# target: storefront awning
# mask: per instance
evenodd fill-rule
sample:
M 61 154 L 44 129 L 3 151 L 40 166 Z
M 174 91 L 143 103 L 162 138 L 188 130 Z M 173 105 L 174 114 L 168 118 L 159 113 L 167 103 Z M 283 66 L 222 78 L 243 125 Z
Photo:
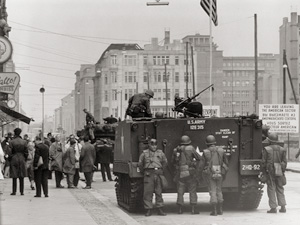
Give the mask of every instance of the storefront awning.
M 11 119 L 15 120 L 15 119 L 19 120 L 28 124 L 32 121 L 32 118 L 30 118 L 24 115 L 9 108 L 2 104 L 0 104 L 0 110 L 3 112 L 0 112 L 0 121 L 8 123 Z M 11 117 L 12 119 L 8 118 L 7 116 Z

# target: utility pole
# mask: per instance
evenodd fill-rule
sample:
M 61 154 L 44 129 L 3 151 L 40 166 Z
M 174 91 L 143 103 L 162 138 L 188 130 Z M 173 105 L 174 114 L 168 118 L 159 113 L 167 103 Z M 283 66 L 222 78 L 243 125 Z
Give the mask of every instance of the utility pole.
M 186 78 L 185 76 L 186 80 L 186 96 L 188 99 L 188 42 L 186 42 Z
M 194 92 L 196 92 L 195 87 L 195 82 L 194 67 L 193 52 L 193 47 L 191 44 L 191 57 L 192 71 L 193 86 L 193 97 L 196 93 Z
M 258 107 L 258 71 L 257 54 L 257 16 L 258 15 L 254 14 L 254 55 L 255 61 L 254 59 L 255 67 L 255 113 L 257 113 Z

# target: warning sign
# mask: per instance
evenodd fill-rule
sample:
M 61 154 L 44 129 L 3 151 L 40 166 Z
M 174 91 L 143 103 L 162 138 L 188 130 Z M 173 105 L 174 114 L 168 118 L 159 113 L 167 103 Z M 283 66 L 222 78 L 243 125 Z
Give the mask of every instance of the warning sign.
M 270 132 L 291 133 L 298 133 L 299 131 L 299 105 L 293 104 L 260 104 L 259 107 L 259 117 L 263 120 L 263 124 L 270 126 Z

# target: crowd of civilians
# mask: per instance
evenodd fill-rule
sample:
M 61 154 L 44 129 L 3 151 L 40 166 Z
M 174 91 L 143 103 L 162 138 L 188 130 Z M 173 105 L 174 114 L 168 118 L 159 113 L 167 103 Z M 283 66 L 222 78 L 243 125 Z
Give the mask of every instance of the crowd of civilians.
M 52 179 L 53 172 L 54 170 L 55 182 L 56 188 L 64 188 L 61 181 L 65 179 L 67 184 L 67 188 L 77 188 L 80 178 L 80 171 L 84 174 L 84 178 L 80 179 L 86 182 L 84 189 L 91 189 L 91 185 L 93 181 L 93 173 L 99 169 L 99 162 L 101 166 L 102 181 L 106 181 L 106 176 L 109 181 L 112 181 L 110 166 L 112 159 L 112 153 L 113 145 L 109 140 L 103 139 L 98 139 L 93 145 L 88 137 L 79 138 L 72 134 L 68 137 L 66 141 L 62 141 L 61 135 L 57 134 L 54 138 L 50 132 L 44 139 L 40 133 L 33 140 L 26 134 L 22 137 L 21 135 L 22 131 L 19 127 L 14 130 L 14 135 L 10 132 L 6 134 L 4 139 L 1 143 L 0 148 L 0 179 L 12 178 L 12 190 L 11 195 L 16 195 L 17 191 L 17 180 L 19 180 L 19 190 L 21 195 L 24 195 L 24 178 L 28 177 L 31 190 L 36 190 L 35 197 L 42 197 L 42 190 L 45 197 L 49 197 L 48 188 L 48 179 Z

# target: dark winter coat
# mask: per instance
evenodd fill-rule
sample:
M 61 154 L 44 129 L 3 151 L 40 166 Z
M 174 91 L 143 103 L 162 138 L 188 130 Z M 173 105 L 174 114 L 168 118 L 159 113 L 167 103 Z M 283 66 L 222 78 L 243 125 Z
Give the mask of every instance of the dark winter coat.
M 113 145 L 111 144 L 104 144 L 103 142 L 99 143 L 96 142 L 94 145 L 95 145 L 97 159 L 96 160 L 97 163 L 111 163 L 111 156 L 113 149 Z
M 80 157 L 80 166 L 81 172 L 91 172 L 93 171 L 93 167 L 96 159 L 96 152 L 94 147 L 91 143 L 87 142 L 85 142 L 81 150 Z
M 13 178 L 22 178 L 27 176 L 26 164 L 27 156 L 28 158 L 28 153 L 27 142 L 20 137 L 15 137 L 15 138 L 11 140 L 9 144 L 9 148 L 11 149 L 10 164 L 10 177 Z
M 35 146 L 35 152 L 33 164 L 34 168 L 37 168 L 38 161 L 40 156 L 42 156 L 43 160 L 43 165 L 39 166 L 43 169 L 41 170 L 48 170 L 49 160 L 49 148 L 46 144 L 40 143 L 36 145 Z

